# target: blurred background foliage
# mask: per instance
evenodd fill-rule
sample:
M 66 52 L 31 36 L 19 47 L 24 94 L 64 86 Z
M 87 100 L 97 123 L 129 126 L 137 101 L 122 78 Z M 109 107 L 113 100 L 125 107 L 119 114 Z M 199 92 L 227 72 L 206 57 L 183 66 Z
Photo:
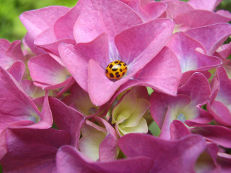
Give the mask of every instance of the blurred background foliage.
M 71 7 L 75 5 L 76 1 L 76 0 L 25 0 L 0 0 L 0 38 L 4 38 L 9 40 L 11 41 L 19 39 L 22 39 L 24 35 L 26 32 L 26 30 L 22 24 L 19 19 L 19 15 L 25 11 L 36 9 L 52 5 L 59 5 Z
M 39 0 L 35 1 L 31 0 L 0 0 L 0 38 L 3 38 L 7 39 L 11 41 L 19 39 L 19 40 L 22 39 L 26 32 L 26 30 L 20 21 L 18 16 L 23 12 L 29 10 L 41 8 L 46 6 L 55 5 L 61 5 L 65 6 L 72 7 L 76 4 L 77 0 Z M 231 0 L 223 0 L 221 4 L 220 4 L 218 8 L 221 9 L 225 9 L 231 11 Z M 188 0 L 183 0 L 186 1 Z

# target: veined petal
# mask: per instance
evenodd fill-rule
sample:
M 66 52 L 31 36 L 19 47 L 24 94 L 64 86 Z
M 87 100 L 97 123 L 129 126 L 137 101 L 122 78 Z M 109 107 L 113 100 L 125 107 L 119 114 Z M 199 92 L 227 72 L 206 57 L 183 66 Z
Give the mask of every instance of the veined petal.
M 216 144 L 222 146 L 226 148 L 230 148 L 231 146 L 231 131 L 230 129 L 223 126 L 213 125 L 203 125 L 205 126 L 197 127 L 191 129 L 192 133 L 198 134 L 203 136 L 210 141 L 211 141 Z
M 142 157 L 129 158 L 120 160 L 103 162 L 90 162 L 79 152 L 74 148 L 70 146 L 62 146 L 64 147 L 60 148 L 56 158 L 57 162 L 57 169 L 58 173 L 74 173 L 78 170 L 78 173 L 94 173 L 98 172 L 107 173 L 122 173 L 127 172 L 132 173 L 149 172 L 152 165 L 152 161 L 148 157 L 140 156 Z
M 175 21 L 177 25 L 186 29 L 194 28 L 208 25 L 220 23 L 226 23 L 230 21 L 230 18 L 223 16 L 213 12 L 202 10 L 193 10 L 189 11 L 185 12 L 187 13 L 183 13 L 175 17 L 174 20 Z
M 208 56 L 204 54 L 204 51 L 200 43 L 194 40 L 183 33 L 178 33 L 173 36 L 171 40 L 169 41 L 168 46 L 176 55 L 180 64 L 182 72 L 184 73 L 190 71 L 198 71 L 207 70 L 213 67 L 215 67 L 221 64 L 220 60 L 217 58 L 212 56 Z
M 180 1 L 176 0 L 178 1 L 173 1 L 169 0 L 171 1 L 165 1 L 166 4 L 167 2 L 168 7 L 167 5 L 167 9 L 166 11 L 167 17 L 169 17 L 173 19 L 177 16 L 183 13 L 185 13 L 194 9 L 188 4 L 184 2 Z
M 120 33 L 120 34 L 115 37 L 115 43 L 118 49 L 121 60 L 128 64 L 132 68 L 131 73 L 134 73 L 138 71 L 154 58 L 165 45 L 168 40 L 172 34 L 174 25 L 172 21 L 168 19 L 157 19 L 146 23 L 139 25 L 133 27 Z
M 130 82 L 137 85 L 143 85 L 151 87 L 156 90 L 165 93 L 172 95 L 176 95 L 178 86 L 182 75 L 180 67 L 178 60 L 173 52 L 169 49 L 165 47 L 158 55 L 139 72 L 135 75 L 134 80 Z
M 215 24 L 201 27 L 189 30 L 185 33 L 202 44 L 206 51 L 208 55 L 212 55 L 218 48 L 219 46 L 223 44 L 223 43 L 229 35 L 230 37 L 231 31 L 231 25 L 226 23 L 222 23 L 218 24 Z
M 72 75 L 79 85 L 86 91 L 88 90 L 88 61 L 91 59 L 95 59 L 99 64 L 105 68 L 108 65 L 109 61 L 108 48 L 108 44 L 107 35 L 103 34 L 91 42 L 90 43 L 86 43 L 78 44 L 76 46 L 69 44 L 61 44 L 59 47 L 59 51 L 61 58 L 62 61 L 68 70 Z
M 117 34 L 126 29 L 132 26 L 142 23 L 142 21 L 140 18 L 130 7 L 123 3 L 119 1 L 115 0 L 98 0 L 94 1 L 90 0 L 85 0 L 86 4 L 83 8 L 75 24 L 73 32 L 74 32 L 74 36 L 77 43 L 84 43 L 89 42 L 93 40 L 100 35 L 105 32 L 106 33 L 112 38 Z
M 190 4 L 193 8 L 198 9 L 200 9 L 212 11 L 216 8 L 217 4 L 218 6 L 219 4 L 222 0 L 210 0 L 209 4 L 207 0 L 191 0 L 187 3 Z
M 209 83 L 207 78 L 201 73 L 194 73 L 188 80 L 188 81 L 179 88 L 178 93 L 190 96 L 192 103 L 193 104 L 197 105 L 202 104 L 200 105 L 206 104 L 211 94 L 210 84 Z
M 61 84 L 62 83 L 68 79 L 69 75 L 65 68 L 62 66 L 51 57 L 49 55 L 45 54 L 31 58 L 30 61 L 29 59 L 28 66 L 30 71 L 30 75 L 31 75 L 33 81 L 37 83 L 40 83 L 40 87 L 42 85 L 44 85 L 44 87 Z
M 51 106 L 51 110 L 53 114 L 54 120 L 54 122 L 58 129 L 63 130 L 64 130 L 70 134 L 71 139 L 70 144 L 74 146 L 78 146 L 80 134 L 80 130 L 84 121 L 84 116 L 73 108 L 66 105 L 58 99 L 50 97 L 49 100 L 49 102 Z
M 60 6 L 53 6 L 44 8 L 41 9 L 28 11 L 21 14 L 20 18 L 22 22 L 25 26 L 33 39 L 41 33 L 54 24 L 57 19 L 63 15 L 68 11 L 68 8 Z
M 36 106 L 29 97 L 25 94 L 23 90 L 18 84 L 6 71 L 1 68 L 0 69 L 0 86 L 1 90 L 0 94 L 1 110 L 1 114 L 2 114 L 0 119 L 1 123 L 1 129 L 3 129 L 11 124 L 22 121 L 29 123 L 31 126 L 39 128 L 47 128 L 51 126 L 52 120 L 50 120 L 49 107 L 45 101 L 44 102 L 44 109 L 47 114 L 40 113 L 37 107 Z M 39 122 L 39 124 L 33 124 L 36 123 Z
M 2 160 L 1 159 L 1 164 L 4 172 L 23 172 L 27 173 L 32 172 L 37 173 L 41 172 L 46 173 L 50 173 L 55 170 L 56 165 L 55 164 L 55 156 L 57 151 L 60 146 L 69 144 L 69 138 L 68 134 L 63 131 L 56 130 L 52 129 L 10 129 L 12 130 L 7 130 L 6 135 L 6 144 L 8 152 Z
M 21 41 L 17 40 L 11 43 L 8 41 L 4 39 L 0 39 L 0 66 L 5 69 L 5 70 L 10 68 L 15 62 L 20 61 L 24 61 L 24 58 L 21 47 Z
M 151 172 L 165 173 L 168 172 L 176 173 L 181 172 L 194 172 L 194 166 L 198 157 L 202 153 L 206 146 L 205 140 L 201 136 L 190 135 L 180 139 L 181 140 L 176 140 L 170 141 L 164 140 L 154 137 L 150 135 L 142 134 L 128 134 L 119 139 L 119 146 L 123 152 L 126 156 L 132 158 L 138 156 L 146 156 L 152 158 L 153 162 L 153 166 Z
M 215 98 L 214 99 L 216 100 L 211 99 L 210 103 L 208 105 L 208 109 L 210 113 L 214 116 L 215 120 L 221 123 L 221 124 L 230 125 L 231 119 L 231 101 L 230 97 L 231 93 L 230 91 L 231 85 L 231 80 L 229 79 L 227 74 L 223 67 L 221 67 L 217 69 L 217 73 L 216 76 L 213 81 L 216 84 L 215 86 L 215 93 L 217 92 L 217 94 Z M 218 86 L 216 86 L 216 85 L 220 85 Z M 218 82 L 217 80 L 218 78 Z

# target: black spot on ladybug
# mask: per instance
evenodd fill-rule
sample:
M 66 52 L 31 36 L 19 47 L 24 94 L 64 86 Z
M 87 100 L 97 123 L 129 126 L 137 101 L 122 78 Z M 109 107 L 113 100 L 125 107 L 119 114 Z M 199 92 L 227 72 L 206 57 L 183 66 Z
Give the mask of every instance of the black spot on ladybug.
M 127 70 L 127 67 L 124 68 Z
M 115 75 L 119 75 L 119 72 L 116 72 Z
M 124 75 L 126 73 L 124 72 L 121 74 Z
M 113 66 L 114 65 L 110 64 L 109 68 L 112 68 Z
M 114 61 L 114 63 L 118 64 L 120 62 L 118 61 Z
M 120 75 L 116 75 L 117 78 L 120 78 Z
M 106 68 L 106 73 L 108 73 L 108 70 Z
M 122 69 L 120 69 L 120 72 L 122 72 Z
M 111 73 L 110 72 L 110 77 L 113 78 L 115 76 Z
M 112 71 L 117 71 L 117 68 L 112 68 Z

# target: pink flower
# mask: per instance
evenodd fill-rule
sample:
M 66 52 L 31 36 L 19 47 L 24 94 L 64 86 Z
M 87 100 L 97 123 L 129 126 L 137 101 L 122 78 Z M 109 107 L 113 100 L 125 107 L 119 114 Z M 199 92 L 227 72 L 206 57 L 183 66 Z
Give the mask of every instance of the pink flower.
M 208 109 L 209 111 L 213 116 L 216 121 L 224 125 L 229 126 L 230 126 L 231 119 L 230 118 L 231 113 L 230 110 L 230 93 L 231 81 L 228 76 L 224 68 L 221 67 L 217 69 L 216 75 L 213 80 L 213 84 L 212 86 L 213 92 L 213 96 L 208 105 Z
M 199 107 L 206 104 L 210 96 L 211 92 L 210 87 L 208 81 L 206 77 L 200 73 L 194 73 L 188 80 L 186 83 L 179 88 L 177 97 L 171 96 L 163 94 L 156 93 L 154 92 L 151 97 L 151 113 L 153 118 L 159 126 L 161 128 L 161 132 L 160 137 L 165 139 L 169 139 L 173 138 L 172 134 L 171 124 L 174 120 L 178 120 L 183 122 L 187 124 L 194 123 L 205 124 L 209 123 L 212 119 L 211 115 Z M 185 132 L 184 128 L 183 129 Z M 187 129 L 186 132 L 187 134 Z
M 21 15 L 21 20 L 27 28 L 29 35 L 33 35 L 33 39 L 30 39 L 29 42 L 33 40 L 36 46 L 44 49 L 42 52 L 46 51 L 51 57 L 45 55 L 31 59 L 29 65 L 33 80 L 41 86 L 54 84 L 60 86 L 60 82 L 65 82 L 56 74 L 63 68 L 62 65 L 68 70 L 77 82 L 84 90 L 88 92 L 93 103 L 98 106 L 106 103 L 120 86 L 126 83 L 130 80 L 134 80 L 133 85 L 148 85 L 157 88 L 161 91 L 174 95 L 181 76 L 178 63 L 173 59 L 174 55 L 165 49 L 159 56 L 167 55 L 166 58 L 160 58 L 159 65 L 165 63 L 174 74 L 168 78 L 169 83 L 163 84 L 156 82 L 154 75 L 151 77 L 145 73 L 163 73 L 152 68 L 151 65 L 147 65 L 160 51 L 165 45 L 172 33 L 174 23 L 168 19 L 155 19 L 161 15 L 166 7 L 164 3 L 144 3 L 141 7 L 150 12 L 145 18 L 143 13 L 138 15 L 133 9 L 135 6 L 130 7 L 125 3 L 115 0 L 106 1 L 102 0 L 93 1 L 87 0 L 80 0 L 76 6 L 67 12 L 65 8 L 57 7 L 51 7 L 33 11 L 26 12 Z M 105 68 L 112 60 L 121 60 L 128 65 L 128 71 L 127 76 L 115 82 L 110 81 L 105 74 Z M 42 73 L 38 69 L 42 68 L 51 74 L 46 79 Z M 135 74 L 143 69 L 144 67 L 146 72 L 142 72 L 147 76 L 141 75 L 135 78 Z M 46 14 L 55 13 L 56 16 L 52 15 L 46 19 Z M 41 19 L 37 22 L 33 23 L 34 17 Z M 54 58 L 60 65 L 54 62 L 50 57 Z M 45 56 L 50 60 L 44 63 Z M 162 10 L 158 11 L 159 6 L 163 7 Z M 48 69 L 51 64 L 54 68 Z M 166 75 L 161 78 L 167 78 Z M 142 22 L 144 20 L 149 22 Z
M 229 153 L 231 146 L 231 95 L 230 62 L 231 44 L 222 44 L 231 35 L 231 27 L 229 23 L 231 15 L 228 11 L 214 11 L 222 0 L 211 0 L 208 5 L 207 0 L 190 0 L 186 2 L 175 0 L 164 0 L 157 2 L 150 0 L 81 0 L 72 8 L 54 6 L 25 12 L 19 17 L 28 31 L 23 42 L 26 50 L 22 51 L 19 41 L 9 42 L 0 38 L 0 163 L 4 172 L 28 173 L 32 172 L 57 173 L 72 173 L 76 172 L 85 173 L 141 173 L 216 172 L 230 172 L 231 157 Z
M 44 129 L 48 128 L 52 126 L 52 117 L 47 97 L 45 95 L 42 106 L 42 111 L 40 112 L 38 108 L 34 102 L 28 97 L 18 83 L 10 74 L 0 67 L 0 102 L 1 106 L 0 111 L 0 133 L 2 141 L 0 149 L 0 159 L 7 151 L 5 143 L 5 133 L 6 129 L 10 128 L 14 128 L 18 129 L 22 128 L 37 129 Z
M 19 40 L 12 42 L 14 43 L 10 43 L 6 40 L 2 39 L 0 39 L 0 66 L 4 69 L 8 71 L 17 81 L 21 82 L 22 79 L 25 71 L 25 66 L 23 62 L 25 61 L 25 59 L 23 53 L 21 49 L 21 43 Z
M 81 87 L 88 92 L 92 101 L 96 105 L 101 105 L 107 102 L 118 88 L 130 80 L 137 84 L 142 82 L 171 94 L 175 94 L 179 79 L 181 75 L 179 71 L 179 66 L 177 60 L 175 60 L 174 54 L 167 49 L 164 49 L 160 54 L 159 52 L 163 47 L 171 34 L 173 25 L 171 21 L 167 19 L 157 19 L 147 23 L 141 24 L 124 31 L 115 37 L 115 42 L 110 41 L 107 35 L 103 34 L 96 39 L 89 43 L 82 44 L 78 44 L 75 46 L 68 44 L 60 44 L 59 51 L 64 64 Z M 127 64 L 128 70 L 127 75 L 118 81 L 112 81 L 107 78 L 105 74 L 105 70 L 108 64 L 115 60 L 121 60 Z M 164 63 L 169 66 L 169 70 L 173 71 L 172 76 L 170 76 L 168 82 L 171 82 L 172 86 L 161 84 L 154 80 L 155 76 L 155 73 L 160 73 L 161 68 L 156 66 L 164 66 Z M 139 70 L 140 72 L 137 77 L 135 75 Z M 150 64 L 155 64 L 156 69 L 153 69 L 153 65 Z M 141 71 L 143 67 L 145 71 Z M 163 76 L 163 78 L 167 78 L 167 76 Z M 151 77 L 150 74 L 154 74 Z
M 161 173 L 170 172 L 174 173 L 181 172 L 194 172 L 194 166 L 198 157 L 202 153 L 206 146 L 204 139 L 200 136 L 190 135 L 179 140 L 175 140 L 171 141 L 163 140 L 158 138 L 143 134 L 129 134 L 119 139 L 119 145 L 124 154 L 130 158 L 133 158 L 139 156 L 145 156 L 150 158 L 154 161 L 150 172 L 156 172 Z

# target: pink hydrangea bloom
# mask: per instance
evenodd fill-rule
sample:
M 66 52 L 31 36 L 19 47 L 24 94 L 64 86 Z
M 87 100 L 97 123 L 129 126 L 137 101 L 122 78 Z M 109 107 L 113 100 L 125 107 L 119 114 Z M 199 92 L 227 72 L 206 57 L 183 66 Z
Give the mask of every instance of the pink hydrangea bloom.
M 163 0 L 158 2 L 151 0 L 81 0 L 72 8 L 57 6 L 52 6 L 24 12 L 20 17 L 28 32 L 22 42 L 16 41 L 11 43 L 4 39 L 0 40 L 0 162 L 3 172 L 10 173 L 64 173 L 141 173 L 167 173 L 190 172 L 222 173 L 230 172 L 231 157 L 230 153 L 231 143 L 231 98 L 230 94 L 231 84 L 231 44 L 227 38 L 231 36 L 230 12 L 215 9 L 222 0 L 190 0 L 186 2 L 177 0 Z M 110 66 L 116 64 L 118 60 L 124 62 L 120 65 L 122 77 L 117 77 Z

